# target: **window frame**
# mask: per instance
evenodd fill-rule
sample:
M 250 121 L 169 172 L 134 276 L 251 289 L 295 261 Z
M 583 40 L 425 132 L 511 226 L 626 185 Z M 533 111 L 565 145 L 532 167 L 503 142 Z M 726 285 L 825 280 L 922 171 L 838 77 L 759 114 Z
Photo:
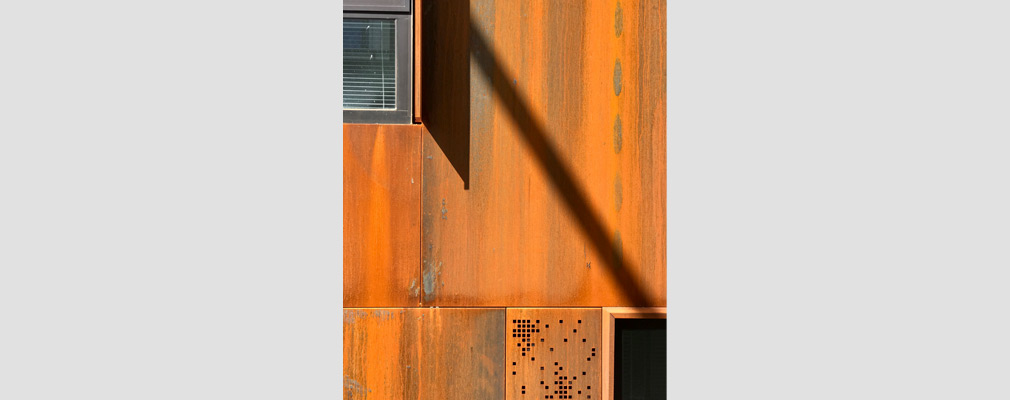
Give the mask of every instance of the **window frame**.
M 385 12 L 410 13 L 411 9 L 411 0 L 344 0 L 343 11 L 366 12 Z
M 388 19 L 394 21 L 395 37 L 394 41 L 395 45 L 394 55 L 395 59 L 395 94 L 396 108 L 391 110 L 359 109 L 343 109 L 343 118 L 345 123 L 380 124 L 409 124 L 413 122 L 413 84 L 412 80 L 413 76 L 413 37 L 412 14 L 408 8 L 408 13 L 371 12 L 357 11 L 344 11 L 342 19 Z

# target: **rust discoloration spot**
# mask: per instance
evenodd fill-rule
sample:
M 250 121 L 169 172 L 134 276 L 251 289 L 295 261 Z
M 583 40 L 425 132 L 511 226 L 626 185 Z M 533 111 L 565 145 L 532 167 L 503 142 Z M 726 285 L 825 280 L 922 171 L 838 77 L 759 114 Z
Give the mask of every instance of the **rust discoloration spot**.
M 441 212 L 441 218 L 443 219 L 447 219 L 447 213 L 446 202 L 444 198 L 443 197 L 441 204 L 442 205 Z
M 621 210 L 623 198 L 622 200 L 622 189 L 621 178 L 619 174 L 615 178 L 614 190 L 615 192 L 615 210 L 619 212 Z
M 622 146 L 622 142 L 623 128 L 621 119 L 620 114 L 616 115 L 616 116 L 613 128 L 613 144 L 615 153 L 618 154 L 621 152 Z
M 344 315 L 345 323 L 350 324 L 354 324 L 359 319 L 365 318 L 368 315 L 364 311 L 358 310 L 345 310 Z
M 621 37 L 623 30 L 623 11 L 620 2 L 617 2 L 615 16 L 615 29 L 616 37 Z
M 345 393 L 347 399 L 354 399 L 359 398 L 363 399 L 367 397 L 366 395 L 367 393 L 363 385 L 348 376 L 345 375 L 344 379 L 344 383 Z
M 372 314 L 372 316 L 376 319 L 374 320 L 379 320 L 384 321 L 392 319 L 394 315 L 391 311 L 387 310 L 374 310 Z
M 440 286 L 445 286 L 443 282 L 441 285 L 439 284 L 442 262 L 436 262 L 426 261 L 423 262 L 422 283 L 424 291 L 424 301 L 427 303 L 433 302 Z
M 619 96 L 622 90 L 622 75 L 621 64 L 618 58 L 615 63 L 614 72 L 614 89 L 615 95 Z
M 408 292 L 411 296 L 416 297 L 420 296 L 419 295 L 420 287 L 417 283 L 416 278 L 412 280 L 412 281 L 409 288 L 408 287 Z

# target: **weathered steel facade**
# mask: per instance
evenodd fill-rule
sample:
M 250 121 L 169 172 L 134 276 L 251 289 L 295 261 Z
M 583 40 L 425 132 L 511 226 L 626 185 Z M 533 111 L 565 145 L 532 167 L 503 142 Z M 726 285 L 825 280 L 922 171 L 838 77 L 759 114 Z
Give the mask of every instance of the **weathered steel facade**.
M 527 390 L 541 397 L 522 397 L 540 370 L 511 368 L 516 356 L 512 334 L 514 319 L 553 319 L 583 322 L 585 338 L 600 341 L 600 307 L 666 307 L 666 153 L 666 52 L 665 1 L 426 0 L 416 5 L 420 23 L 419 94 L 421 125 L 345 125 L 345 222 L 344 295 L 345 313 L 345 381 L 363 390 L 344 390 L 348 398 L 542 398 L 553 395 L 554 389 Z M 593 372 L 581 381 L 600 382 L 600 360 L 593 356 L 583 357 L 565 358 L 565 370 Z M 390 397 L 381 397 L 367 392 L 373 382 L 395 382 L 405 388 Z M 391 324 L 375 322 L 369 307 L 389 307 Z M 597 391 L 561 394 L 582 399 Z M 400 370 L 405 361 L 421 372 Z

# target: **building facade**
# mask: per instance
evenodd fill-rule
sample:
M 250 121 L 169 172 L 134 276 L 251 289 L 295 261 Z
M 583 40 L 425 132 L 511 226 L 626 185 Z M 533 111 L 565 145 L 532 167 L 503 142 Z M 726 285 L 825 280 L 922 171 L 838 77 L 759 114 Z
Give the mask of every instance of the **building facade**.
M 405 123 L 360 120 L 344 125 L 344 392 L 347 399 L 621 399 L 621 373 L 643 376 L 649 369 L 634 370 L 619 361 L 621 318 L 666 318 L 666 5 L 664 0 L 541 1 L 533 0 L 415 0 L 409 4 L 412 51 L 411 58 L 410 120 Z

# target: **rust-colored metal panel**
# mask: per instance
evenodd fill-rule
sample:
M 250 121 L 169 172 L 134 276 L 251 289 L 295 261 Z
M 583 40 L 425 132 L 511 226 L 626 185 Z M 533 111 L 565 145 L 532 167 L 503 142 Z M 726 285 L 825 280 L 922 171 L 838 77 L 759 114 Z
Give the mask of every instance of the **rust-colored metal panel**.
M 506 398 L 510 400 L 542 399 L 546 398 L 561 399 L 604 399 L 604 393 L 601 386 L 601 309 L 531 308 L 508 308 L 506 314 Z
M 665 204 L 666 127 L 665 104 L 665 4 L 664 0 L 578 2 L 521 0 L 472 0 L 468 2 L 425 2 L 423 58 L 425 127 L 422 143 L 422 305 L 448 306 L 666 306 Z
M 418 306 L 421 282 L 419 278 L 420 242 L 420 150 L 421 128 L 417 125 L 361 125 L 345 124 L 343 128 L 344 146 L 344 266 L 344 307 L 395 307 Z
M 345 309 L 343 327 L 344 399 L 394 399 L 415 400 L 419 399 L 420 365 L 420 337 L 423 309 Z
M 504 398 L 505 357 L 505 337 L 501 334 L 505 329 L 505 309 L 477 309 L 440 308 L 426 310 L 423 320 L 421 384 L 421 400 L 463 400 L 478 399 L 499 400 Z
M 345 399 L 489 399 L 504 399 L 505 359 L 505 309 L 423 308 L 389 308 L 385 309 L 344 309 L 344 373 Z

